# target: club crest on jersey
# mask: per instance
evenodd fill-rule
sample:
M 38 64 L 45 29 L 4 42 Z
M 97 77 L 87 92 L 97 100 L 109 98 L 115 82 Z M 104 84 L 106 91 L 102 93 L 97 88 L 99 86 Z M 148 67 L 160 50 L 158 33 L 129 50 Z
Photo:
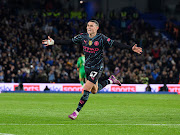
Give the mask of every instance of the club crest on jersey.
M 90 47 L 92 45 L 92 41 L 90 39 L 89 43 Z
M 98 46 L 99 44 L 98 40 L 97 42 L 96 40 L 94 43 L 95 46 Z

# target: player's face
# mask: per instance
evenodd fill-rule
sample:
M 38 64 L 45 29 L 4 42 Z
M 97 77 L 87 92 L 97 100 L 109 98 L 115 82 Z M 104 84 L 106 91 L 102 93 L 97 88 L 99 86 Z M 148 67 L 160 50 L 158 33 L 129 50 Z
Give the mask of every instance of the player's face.
M 93 22 L 88 22 L 87 27 L 87 32 L 88 34 L 92 34 L 97 33 L 97 31 L 99 27 Z

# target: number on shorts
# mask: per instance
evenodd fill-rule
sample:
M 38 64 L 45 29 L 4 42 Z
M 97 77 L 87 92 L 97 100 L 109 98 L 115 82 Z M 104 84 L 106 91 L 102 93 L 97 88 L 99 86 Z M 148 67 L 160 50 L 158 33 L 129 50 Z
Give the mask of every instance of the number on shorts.
M 97 74 L 99 72 L 93 71 L 92 70 L 89 76 L 94 78 Z

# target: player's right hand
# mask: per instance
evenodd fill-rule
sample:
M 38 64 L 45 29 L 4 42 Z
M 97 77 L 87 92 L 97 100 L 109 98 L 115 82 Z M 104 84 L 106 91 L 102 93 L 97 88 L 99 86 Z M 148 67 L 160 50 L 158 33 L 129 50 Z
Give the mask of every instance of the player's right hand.
M 54 45 L 54 41 L 51 37 L 50 39 L 50 36 L 48 36 L 48 39 L 42 40 L 42 44 L 46 45 L 44 46 Z

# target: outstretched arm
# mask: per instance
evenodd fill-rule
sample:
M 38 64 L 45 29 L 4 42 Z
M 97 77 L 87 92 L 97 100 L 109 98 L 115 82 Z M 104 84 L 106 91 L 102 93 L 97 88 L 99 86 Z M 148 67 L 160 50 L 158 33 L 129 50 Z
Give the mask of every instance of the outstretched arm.
M 137 47 L 137 45 L 136 43 L 133 47 L 128 45 L 123 44 L 113 40 L 104 35 L 102 35 L 103 37 L 103 42 L 107 44 L 111 47 L 112 46 L 116 46 L 121 49 L 128 49 L 133 51 L 139 54 L 143 53 L 142 52 L 142 48 L 141 47 Z
M 46 45 L 44 46 L 54 45 L 54 43 L 62 45 L 69 45 L 73 44 L 73 42 L 70 38 L 70 40 L 58 40 L 54 41 L 51 37 L 50 39 L 50 36 L 48 36 L 48 39 L 42 40 L 42 44 Z
M 115 41 L 114 41 L 113 45 L 118 47 L 122 49 L 130 49 L 135 52 L 139 54 L 143 53 L 142 52 L 142 48 L 141 47 L 137 47 L 137 44 L 135 44 L 135 45 L 131 47 L 131 46 L 120 43 L 119 43 Z

